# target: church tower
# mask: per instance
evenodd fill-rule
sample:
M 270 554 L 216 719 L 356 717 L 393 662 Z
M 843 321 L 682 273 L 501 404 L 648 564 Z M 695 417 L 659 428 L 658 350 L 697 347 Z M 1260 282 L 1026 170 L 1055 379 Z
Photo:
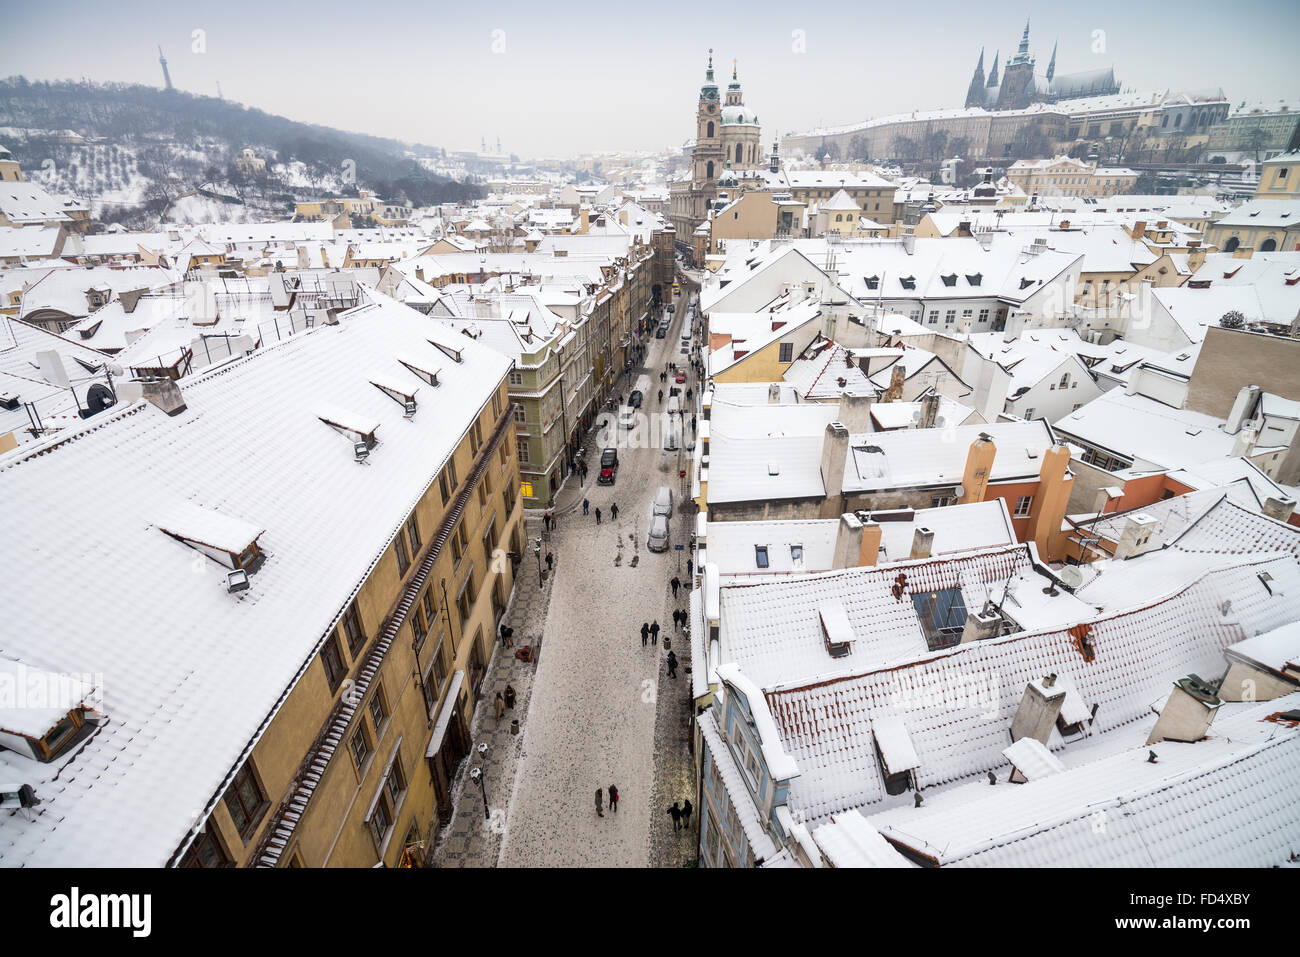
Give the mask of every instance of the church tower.
M 727 90 L 726 101 L 720 113 L 720 128 L 724 161 L 731 164 L 735 170 L 759 168 L 762 161 L 762 156 L 758 118 L 744 103 L 736 65 L 733 60 L 733 74 Z
M 993 64 L 988 77 L 987 84 L 987 88 L 993 89 L 999 87 L 998 72 L 998 64 L 1000 51 L 996 51 Z
M 1027 20 L 1017 53 L 1008 60 L 1004 68 L 998 99 L 997 108 L 1001 110 L 1015 110 L 1027 108 L 1033 100 L 1035 91 L 1034 74 L 1035 59 L 1029 52 L 1029 21 Z
M 719 92 L 714 76 L 711 48 L 705 81 L 701 88 L 697 110 L 697 125 L 695 145 L 692 157 L 693 165 L 692 181 L 695 188 L 712 190 L 714 183 L 724 167 Z
M 984 103 L 985 76 L 984 71 L 984 51 L 982 47 L 978 62 L 971 80 L 965 102 L 965 107 L 982 107 Z

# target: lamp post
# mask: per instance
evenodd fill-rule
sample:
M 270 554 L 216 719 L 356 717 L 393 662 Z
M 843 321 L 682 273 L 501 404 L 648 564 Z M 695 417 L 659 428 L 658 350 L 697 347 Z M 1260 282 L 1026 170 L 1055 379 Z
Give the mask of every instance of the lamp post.
M 540 537 L 535 540 L 534 549 L 538 567 L 539 583 L 539 590 L 543 587 L 543 581 L 541 563 L 541 559 L 542 541 Z
M 486 796 L 485 783 L 485 775 L 481 768 L 476 767 L 470 770 L 470 777 L 479 784 L 483 802 L 485 820 L 490 820 L 490 815 L 488 801 Z M 487 743 L 481 743 L 478 747 L 481 762 L 485 758 L 487 747 Z

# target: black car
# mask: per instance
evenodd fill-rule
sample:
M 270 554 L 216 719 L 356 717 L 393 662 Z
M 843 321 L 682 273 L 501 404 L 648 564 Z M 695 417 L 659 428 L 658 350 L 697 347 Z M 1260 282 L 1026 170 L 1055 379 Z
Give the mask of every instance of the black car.
M 662 325 L 657 328 L 655 335 L 655 339 L 664 339 L 666 336 L 668 326 L 662 326 Z
M 613 448 L 605 448 L 602 453 L 600 465 L 600 472 L 598 478 L 598 483 L 604 485 L 614 485 L 618 466 L 617 450 Z

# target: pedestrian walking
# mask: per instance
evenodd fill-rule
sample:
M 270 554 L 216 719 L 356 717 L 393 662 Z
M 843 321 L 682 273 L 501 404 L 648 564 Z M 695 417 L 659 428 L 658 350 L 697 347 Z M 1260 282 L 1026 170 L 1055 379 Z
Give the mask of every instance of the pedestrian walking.
M 617 520 L 618 516 L 618 508 L 616 503 L 611 503 L 611 516 L 612 520 Z
M 588 515 L 589 505 L 589 499 L 584 498 L 582 505 L 583 511 L 584 516 Z
M 494 703 L 495 713 L 496 718 L 499 722 L 503 715 L 505 710 L 505 704 L 503 696 L 500 692 L 497 692 Z
M 688 402 L 692 400 L 693 389 L 688 387 L 686 394 L 686 398 Z
M 658 392 L 658 400 L 661 405 L 663 401 L 663 391 L 661 388 Z
M 650 632 L 652 643 L 657 645 L 657 639 L 660 629 L 656 619 L 650 627 Z
M 547 570 L 549 573 L 552 570 L 554 558 L 552 552 L 548 551 L 546 556 L 546 560 Z
M 516 699 L 516 693 L 512 685 L 508 684 L 507 685 L 504 692 L 504 700 L 507 708 L 513 710 Z
M 693 560 L 688 558 L 686 563 L 687 569 L 688 581 L 691 577 L 693 572 Z
M 681 815 L 684 829 L 690 827 L 690 819 L 693 808 L 689 799 L 686 799 L 683 804 Z
M 507 647 L 512 646 L 513 628 L 506 625 L 503 620 L 500 627 L 500 637 L 503 647 Z
M 681 829 L 680 816 L 681 818 L 681 809 L 678 802 L 675 802 L 666 812 L 672 817 L 674 829 L 676 831 Z
M 601 525 L 601 519 L 602 515 L 601 510 L 598 506 L 595 510 L 596 525 Z
M 674 652 L 670 650 L 667 657 L 667 664 L 669 677 L 675 679 L 676 675 L 677 659 Z
M 674 598 L 676 598 L 680 584 L 680 579 L 675 576 L 669 581 Z
M 598 787 L 595 791 L 595 806 L 598 816 L 603 817 L 603 797 L 604 793 L 602 789 Z
M 672 614 L 674 626 L 676 629 L 679 625 L 679 614 L 678 610 L 673 610 Z
M 611 784 L 608 789 L 608 800 L 609 806 L 612 812 L 616 813 L 618 808 L 619 793 L 615 785 Z
M 692 413 L 691 420 L 692 430 L 695 431 L 696 427 L 696 422 L 697 418 L 696 414 Z
M 641 629 L 641 634 L 643 647 L 646 646 L 650 630 L 648 622 L 643 622 Z

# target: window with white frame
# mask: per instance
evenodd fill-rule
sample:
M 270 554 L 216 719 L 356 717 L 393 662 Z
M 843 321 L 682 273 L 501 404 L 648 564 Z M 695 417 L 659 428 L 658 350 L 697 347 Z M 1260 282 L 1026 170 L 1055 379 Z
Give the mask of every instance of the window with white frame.
M 1031 510 L 1033 498 L 1032 496 L 1019 496 L 1017 499 L 1014 512 L 1014 517 L 1025 517 L 1029 515 Z

